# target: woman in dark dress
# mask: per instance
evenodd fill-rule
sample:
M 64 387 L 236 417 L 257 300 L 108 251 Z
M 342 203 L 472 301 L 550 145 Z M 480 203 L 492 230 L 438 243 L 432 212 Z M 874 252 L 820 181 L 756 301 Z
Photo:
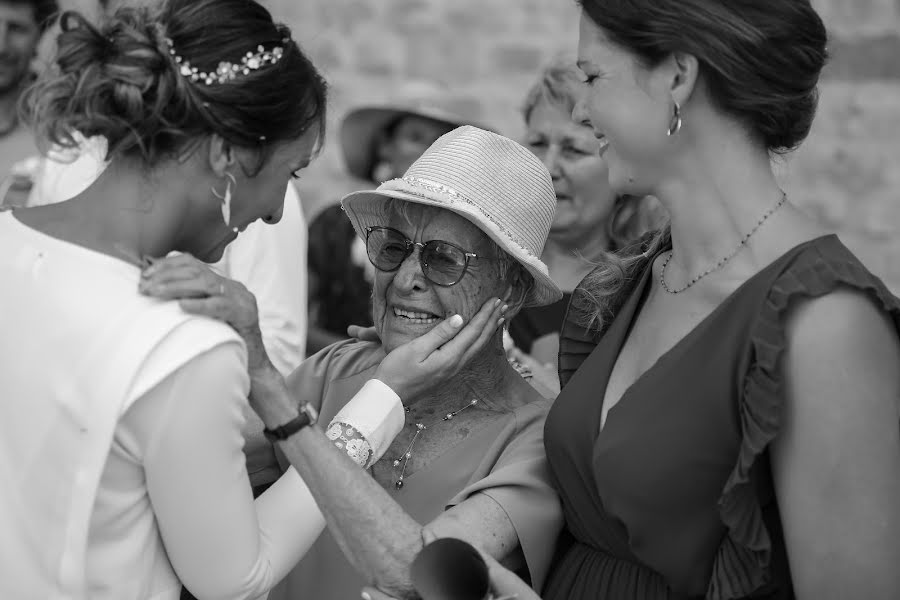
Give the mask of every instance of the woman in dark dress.
M 826 31 L 808 0 L 763 3 L 733 0 L 582 0 L 578 60 L 589 93 L 573 112 L 601 138 L 612 187 L 621 192 L 656 195 L 671 215 L 671 226 L 618 260 L 591 273 L 577 288 L 562 331 L 559 363 L 562 388 L 545 426 L 545 446 L 567 521 L 543 595 L 544 600 L 709 598 L 900 599 L 900 301 L 833 235 L 826 235 L 786 199 L 772 172 L 770 155 L 796 148 L 808 133 L 815 112 L 818 76 L 826 58 Z M 495 591 L 523 599 L 536 597 L 495 565 Z
M 900 551 L 900 302 L 834 236 L 824 234 L 787 200 L 771 172 L 770 154 L 795 149 L 807 134 L 815 111 L 818 76 L 826 58 L 824 25 L 807 0 L 765 4 L 711 0 L 605 2 L 583 1 L 578 60 L 589 92 L 573 113 L 602 139 L 612 187 L 621 192 L 656 195 L 671 214 L 671 226 L 630 255 L 589 275 L 578 289 L 563 329 L 559 362 L 563 390 L 547 420 L 545 445 L 563 502 L 568 524 L 544 598 L 899 598 Z

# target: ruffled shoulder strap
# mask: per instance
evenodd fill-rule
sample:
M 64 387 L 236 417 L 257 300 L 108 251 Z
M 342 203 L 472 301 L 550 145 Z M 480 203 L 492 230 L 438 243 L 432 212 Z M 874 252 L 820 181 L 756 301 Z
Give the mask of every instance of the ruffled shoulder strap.
M 568 305 L 560 334 L 560 341 L 558 359 L 558 371 L 561 387 L 565 386 L 577 370 L 598 344 L 621 307 L 628 299 L 645 270 L 650 267 L 658 253 L 669 248 L 668 236 L 667 232 L 649 232 L 634 243 L 618 251 L 617 254 L 625 258 L 642 257 L 630 267 L 626 277 L 626 284 L 615 294 L 606 299 L 605 311 L 608 316 L 600 327 L 586 327 L 583 322 L 581 310 L 574 306 L 582 288 L 589 275 L 577 286 Z M 653 243 L 661 234 L 665 237 L 660 248 L 651 255 L 649 252 Z M 591 273 L 605 268 L 602 264 Z
M 773 582 L 772 541 L 764 521 L 761 486 L 753 473 L 754 467 L 780 429 L 780 418 L 784 394 L 781 362 L 786 346 L 784 318 L 789 308 L 799 301 L 821 297 L 840 287 L 855 289 L 869 296 L 880 309 L 889 313 L 900 333 L 900 300 L 892 295 L 880 279 L 871 273 L 833 235 L 810 244 L 778 275 L 766 296 L 750 339 L 751 362 L 745 377 L 739 408 L 742 438 L 736 465 L 728 478 L 718 502 L 719 515 L 727 528 L 727 534 L 717 553 L 707 594 L 709 600 L 722 600 L 748 597 Z

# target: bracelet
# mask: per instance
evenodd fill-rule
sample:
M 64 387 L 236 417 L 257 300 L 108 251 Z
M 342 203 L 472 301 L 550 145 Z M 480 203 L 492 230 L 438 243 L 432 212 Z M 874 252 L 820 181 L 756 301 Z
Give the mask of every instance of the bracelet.
M 349 424 L 337 421 L 333 421 L 329 426 L 326 432 L 326 437 L 334 443 L 337 448 L 344 450 L 347 455 L 355 462 L 362 467 L 366 468 L 373 455 L 373 451 L 370 444 L 357 428 Z

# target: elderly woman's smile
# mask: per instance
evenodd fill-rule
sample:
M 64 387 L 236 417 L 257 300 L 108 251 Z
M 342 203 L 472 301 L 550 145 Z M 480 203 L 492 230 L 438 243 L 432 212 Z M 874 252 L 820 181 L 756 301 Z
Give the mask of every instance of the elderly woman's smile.
M 438 316 L 428 312 L 420 312 L 413 309 L 405 309 L 398 305 L 394 304 L 392 308 L 394 316 L 404 319 L 413 324 L 417 324 L 432 325 L 439 320 Z
M 377 269 L 374 283 L 373 302 L 374 322 L 387 352 L 412 339 L 421 336 L 447 317 L 458 314 L 467 322 L 490 296 L 503 297 L 504 284 L 498 276 L 496 261 L 498 250 L 491 240 L 476 226 L 464 218 L 445 209 L 393 200 L 388 203 L 385 219 L 381 226 L 389 228 L 392 241 L 388 248 L 399 252 L 407 247 L 407 241 L 417 245 L 411 247 L 400 265 L 393 270 Z M 460 271 L 462 276 L 452 285 L 434 283 L 456 280 Z M 428 264 L 428 272 L 423 271 L 423 252 Z M 370 255 L 376 250 L 374 241 L 369 242 Z M 441 242 L 424 248 L 430 242 Z

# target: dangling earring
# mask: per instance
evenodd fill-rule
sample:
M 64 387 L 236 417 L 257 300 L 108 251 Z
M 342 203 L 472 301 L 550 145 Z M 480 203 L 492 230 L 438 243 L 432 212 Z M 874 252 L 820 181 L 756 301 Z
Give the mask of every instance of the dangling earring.
M 232 190 L 232 186 L 236 187 L 236 181 L 233 175 L 228 172 L 225 173 L 228 180 L 226 183 L 226 189 L 224 195 L 218 193 L 214 187 L 210 187 L 214 196 L 222 200 L 222 204 L 221 209 L 223 218 L 226 226 L 230 225 Z
M 668 128 L 667 132 L 667 136 L 671 137 L 676 134 L 680 130 L 682 125 L 682 121 L 680 113 L 680 106 L 678 102 L 673 99 L 674 105 L 673 115 Z

